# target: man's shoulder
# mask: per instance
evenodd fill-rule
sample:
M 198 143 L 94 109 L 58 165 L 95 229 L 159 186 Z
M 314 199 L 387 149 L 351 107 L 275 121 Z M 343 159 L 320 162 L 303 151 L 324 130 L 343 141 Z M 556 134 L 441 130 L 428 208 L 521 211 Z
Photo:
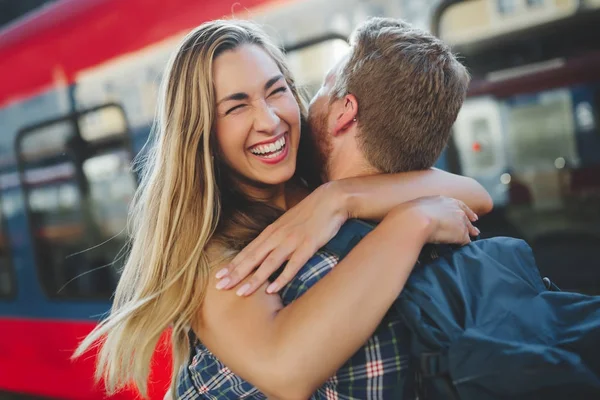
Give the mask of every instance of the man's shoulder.
M 329 251 L 322 249 L 312 256 L 300 269 L 294 277 L 283 289 L 280 293 L 284 306 L 286 306 L 298 298 L 330 272 L 337 264 L 339 260 L 337 255 Z
M 367 221 L 356 219 L 350 219 L 344 223 L 338 232 L 322 249 L 327 252 L 335 254 L 338 258 L 344 258 L 351 249 L 365 236 L 374 229 L 375 225 Z
M 369 232 L 374 228 L 374 225 L 364 221 L 352 219 L 347 221 L 340 229 L 334 238 L 333 238 L 307 261 L 281 293 L 282 300 L 285 306 L 296 299 L 330 272 L 345 255 Z M 282 266 L 279 272 L 283 270 Z

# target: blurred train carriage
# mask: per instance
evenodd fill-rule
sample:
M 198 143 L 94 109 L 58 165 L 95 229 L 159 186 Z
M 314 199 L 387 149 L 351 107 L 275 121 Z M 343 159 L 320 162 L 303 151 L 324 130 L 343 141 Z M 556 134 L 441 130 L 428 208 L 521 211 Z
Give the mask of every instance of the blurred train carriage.
M 369 15 L 402 16 L 409 1 L 375 0 L 242 0 L 232 7 L 229 2 L 181 0 L 63 0 L 0 31 L 0 211 L 0 391 L 70 399 L 103 399 L 101 388 L 93 385 L 93 356 L 73 363 L 68 359 L 76 344 L 107 310 L 122 265 L 127 208 L 139 180 L 129 165 L 147 140 L 155 110 L 157 91 L 164 65 L 175 43 L 191 28 L 207 20 L 225 16 L 248 17 L 267 24 L 273 36 L 286 47 L 296 78 L 311 92 L 318 86 L 325 72 L 347 47 L 346 38 L 354 26 Z M 443 1 L 434 14 L 434 30 L 462 54 L 474 77 L 470 94 L 456 123 L 450 148 L 439 161 L 440 167 L 477 178 L 493 195 L 497 211 L 482 220 L 484 233 L 520 236 L 532 243 L 543 271 L 567 288 L 600 293 L 600 263 L 592 251 L 600 245 L 600 34 L 600 1 L 529 1 Z M 166 351 L 157 354 L 150 391 L 153 398 L 161 398 L 169 381 L 170 367 Z M 133 393 L 123 393 L 114 398 L 134 398 Z
M 600 29 L 600 0 L 579 1 L 495 1 L 443 1 L 434 13 L 433 30 L 463 57 L 473 76 L 469 94 L 454 127 L 453 139 L 446 160 L 447 169 L 473 177 L 480 181 L 493 196 L 496 210 L 481 222 L 484 235 L 509 235 L 525 238 L 533 247 L 540 269 L 562 288 L 590 293 L 600 293 L 600 259 L 597 254 L 600 243 Z

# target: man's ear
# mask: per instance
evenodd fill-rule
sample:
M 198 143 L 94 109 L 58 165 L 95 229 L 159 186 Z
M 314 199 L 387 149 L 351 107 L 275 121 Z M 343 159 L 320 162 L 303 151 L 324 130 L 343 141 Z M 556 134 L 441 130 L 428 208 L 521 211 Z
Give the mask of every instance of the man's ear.
M 335 123 L 333 129 L 333 135 L 335 136 L 343 134 L 347 132 L 349 128 L 353 126 L 357 122 L 356 118 L 358 111 L 358 102 L 355 96 L 351 94 L 347 94 L 339 101 L 341 102 L 336 113 L 336 118 Z

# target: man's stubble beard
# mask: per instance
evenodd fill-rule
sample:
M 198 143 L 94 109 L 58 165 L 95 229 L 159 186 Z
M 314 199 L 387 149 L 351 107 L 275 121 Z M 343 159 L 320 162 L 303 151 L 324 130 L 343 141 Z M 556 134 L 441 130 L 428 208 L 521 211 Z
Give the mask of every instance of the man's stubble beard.
M 320 172 L 324 182 L 328 181 L 330 166 L 329 158 L 332 150 L 332 146 L 331 139 L 327 131 L 327 122 L 329 114 L 329 110 L 324 113 L 319 113 L 315 112 L 309 113 L 308 122 L 310 129 L 311 140 L 315 151 L 315 161 Z

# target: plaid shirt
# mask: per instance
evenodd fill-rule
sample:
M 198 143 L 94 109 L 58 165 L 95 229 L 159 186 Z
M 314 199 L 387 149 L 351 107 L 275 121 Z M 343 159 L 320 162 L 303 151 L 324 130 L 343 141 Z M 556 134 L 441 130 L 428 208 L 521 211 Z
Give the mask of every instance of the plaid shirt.
M 409 343 L 409 332 L 394 310 L 390 310 L 386 315 L 370 339 L 321 387 L 309 399 L 415 399 L 412 369 L 408 369 L 409 363 L 408 347 Z M 267 397 L 250 384 L 233 373 L 210 352 L 199 340 L 195 338 L 190 363 L 180 370 L 177 388 L 178 399 L 184 400 L 207 399 L 266 399 Z M 284 307 L 298 298 L 334 268 L 338 262 L 338 256 L 323 250 L 315 254 L 296 276 L 280 293 Z M 351 224 L 347 223 L 342 229 L 350 229 Z

